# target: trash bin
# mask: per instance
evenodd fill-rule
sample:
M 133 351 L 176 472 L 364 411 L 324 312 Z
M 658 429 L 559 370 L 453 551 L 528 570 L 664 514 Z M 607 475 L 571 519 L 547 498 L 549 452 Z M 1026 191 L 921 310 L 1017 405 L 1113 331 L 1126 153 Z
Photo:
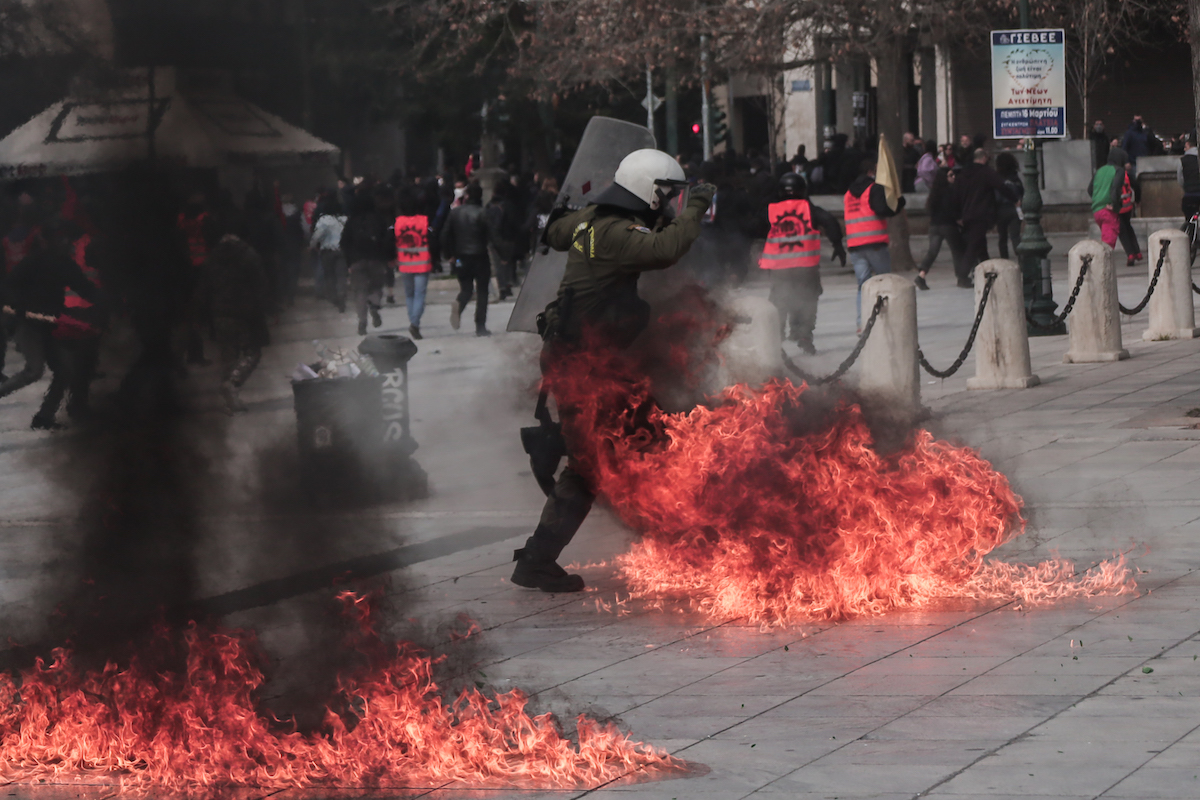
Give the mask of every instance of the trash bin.
M 398 493 L 410 497 L 423 497 L 428 488 L 425 474 L 411 458 L 417 447 L 409 429 L 407 363 L 418 349 L 407 337 L 391 335 L 367 336 L 358 351 L 371 357 L 381 375 L 292 381 L 302 481 L 305 490 L 316 496 L 330 493 L 358 495 L 364 492 L 391 497 Z
M 359 353 L 370 356 L 382 378 L 382 418 L 384 422 L 383 440 L 388 447 L 400 450 L 409 455 L 417 449 L 417 443 L 411 437 L 410 422 L 407 364 L 418 351 L 417 346 L 407 337 L 395 334 L 368 335 L 358 346 Z

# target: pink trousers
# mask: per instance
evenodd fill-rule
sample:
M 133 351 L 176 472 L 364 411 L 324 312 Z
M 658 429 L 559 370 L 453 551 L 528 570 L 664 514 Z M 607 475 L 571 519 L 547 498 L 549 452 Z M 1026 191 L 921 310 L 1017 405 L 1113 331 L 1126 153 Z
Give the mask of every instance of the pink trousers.
M 1106 207 L 1098 211 L 1094 212 L 1094 218 L 1100 229 L 1102 241 L 1111 247 L 1115 247 L 1118 240 L 1120 221 L 1118 214 L 1110 208 Z

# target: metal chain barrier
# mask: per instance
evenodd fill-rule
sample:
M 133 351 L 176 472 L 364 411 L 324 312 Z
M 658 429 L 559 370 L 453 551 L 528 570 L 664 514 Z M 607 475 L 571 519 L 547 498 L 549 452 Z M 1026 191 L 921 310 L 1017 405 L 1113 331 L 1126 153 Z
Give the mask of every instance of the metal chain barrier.
M 1082 261 L 1078 277 L 1062 313 L 1054 317 L 1052 323 L 1044 324 L 1037 322 L 1027 309 L 1025 313 L 1027 323 L 1032 327 L 1043 330 L 1056 330 L 1057 326 L 1066 320 L 1071 312 L 1080 292 L 1085 278 L 1091 265 L 1093 257 L 1089 254 L 1082 257 Z M 1157 273 L 1154 279 L 1157 280 Z
M 986 273 L 986 281 L 980 300 L 980 305 L 967 341 L 959 356 L 947 370 L 939 370 L 933 367 L 923 354 L 922 350 L 918 347 L 917 354 L 920 365 L 930 374 L 941 379 L 950 377 L 955 374 L 962 365 L 972 349 L 993 285 L 997 277 L 997 273 Z
M 810 385 L 821 385 L 830 383 L 841 378 L 855 362 L 863 349 L 881 311 L 886 304 L 887 297 L 878 295 L 870 316 L 859 337 L 857 344 L 850 354 L 832 374 L 818 378 L 800 368 L 785 351 L 781 351 L 783 364 Z
M 1160 255 L 1154 272 L 1151 279 L 1146 295 L 1138 305 L 1132 309 L 1127 308 L 1119 303 L 1118 303 L 1121 313 L 1128 315 L 1134 315 L 1143 310 L 1148 303 L 1154 291 L 1160 276 L 1166 257 L 1170 242 L 1169 240 L 1163 240 Z M 1193 288 L 1196 288 L 1193 283 Z

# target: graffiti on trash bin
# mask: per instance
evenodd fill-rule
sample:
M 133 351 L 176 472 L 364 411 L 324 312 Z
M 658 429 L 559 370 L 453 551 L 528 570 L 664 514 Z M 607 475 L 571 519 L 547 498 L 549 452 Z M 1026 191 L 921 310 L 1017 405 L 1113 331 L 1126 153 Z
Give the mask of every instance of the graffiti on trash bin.
M 330 428 L 326 426 L 317 426 L 313 432 L 314 448 L 318 449 L 327 448 L 332 445 L 332 432 Z
M 402 421 L 405 416 L 404 376 L 401 371 L 385 372 L 382 393 L 382 405 L 383 419 L 386 424 L 383 440 L 385 442 L 397 441 L 403 438 L 404 429 Z

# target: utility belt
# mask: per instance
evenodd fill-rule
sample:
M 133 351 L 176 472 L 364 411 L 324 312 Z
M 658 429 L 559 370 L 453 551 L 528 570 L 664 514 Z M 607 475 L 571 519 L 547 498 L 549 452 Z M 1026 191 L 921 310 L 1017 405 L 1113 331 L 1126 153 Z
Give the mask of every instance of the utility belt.
M 541 489 L 548 498 L 554 495 L 555 476 L 562 459 L 567 454 L 561 421 L 556 422 L 551 418 L 548 407 L 549 392 L 543 380 L 534 414 L 539 425 L 520 428 L 520 434 L 523 448 L 530 458 L 531 470 Z M 556 298 L 536 318 L 537 330 L 544 342 L 568 342 L 567 325 L 570 319 L 574 297 L 574 290 L 566 289 L 561 298 Z

